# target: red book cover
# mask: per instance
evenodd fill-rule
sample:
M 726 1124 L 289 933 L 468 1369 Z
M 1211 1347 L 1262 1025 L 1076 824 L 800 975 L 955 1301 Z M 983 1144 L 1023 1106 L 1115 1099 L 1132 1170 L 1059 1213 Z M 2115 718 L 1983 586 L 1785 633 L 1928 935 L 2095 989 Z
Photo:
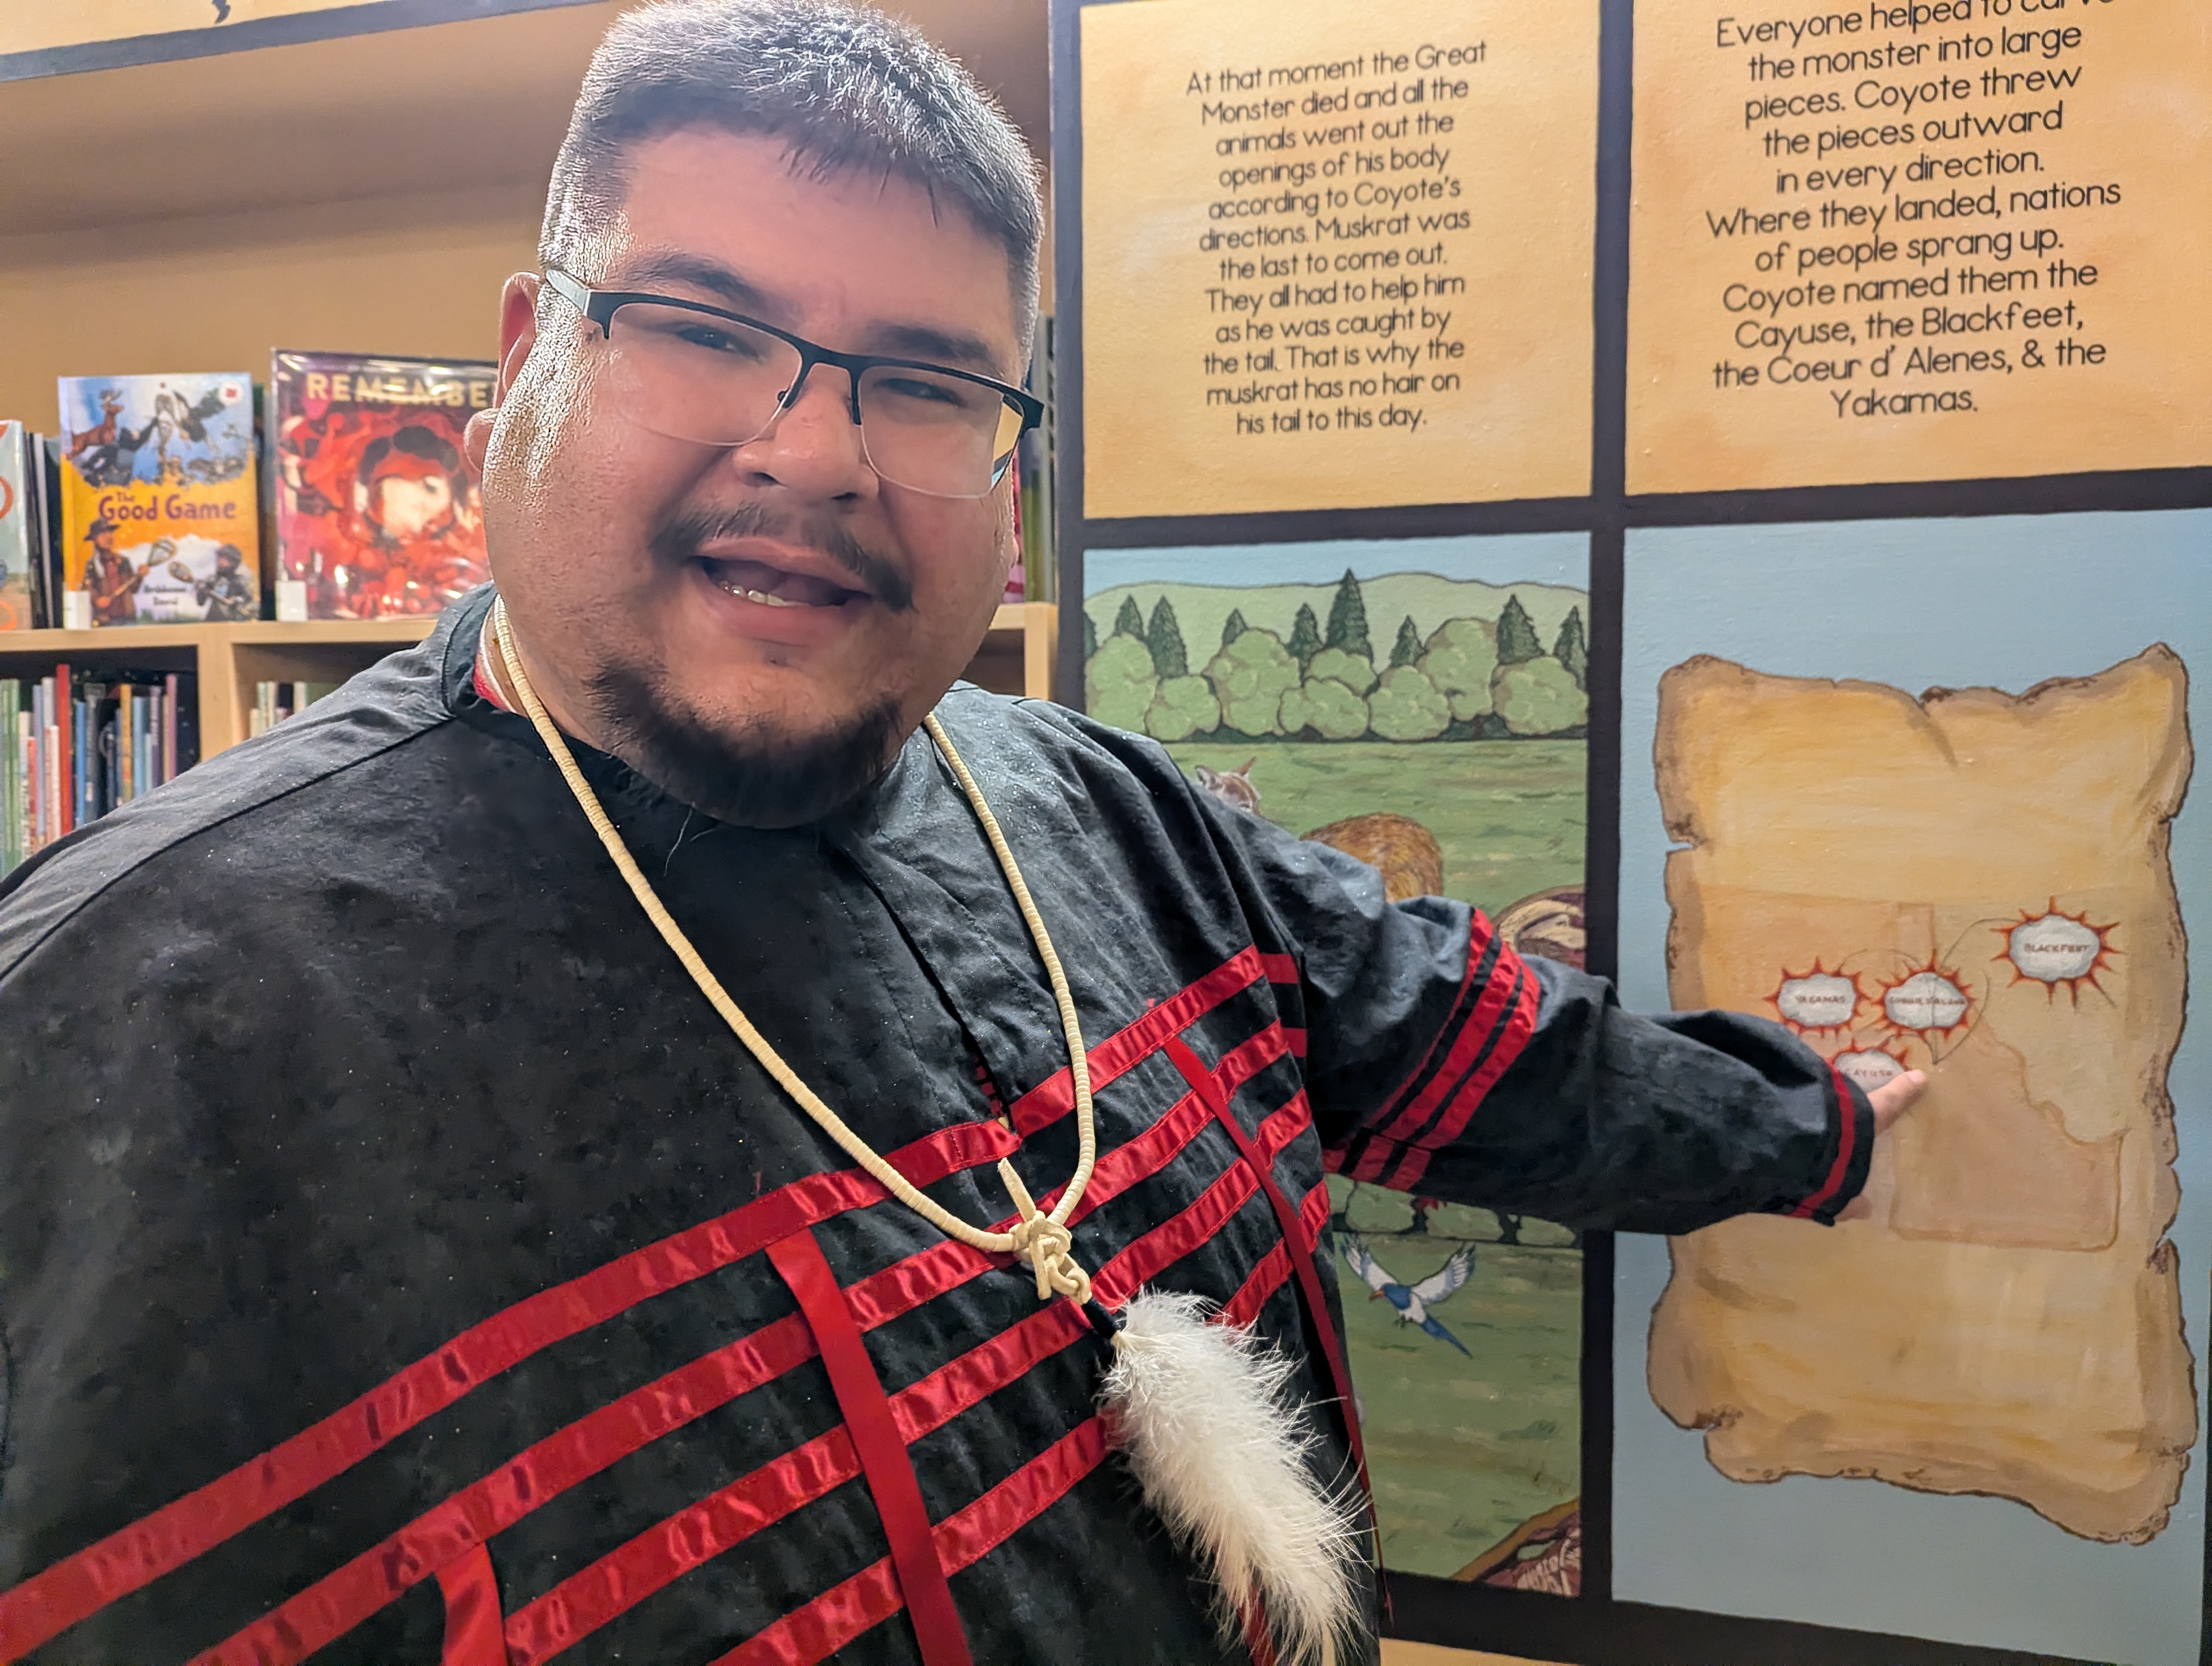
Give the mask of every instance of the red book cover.
M 58 663 L 55 672 L 55 721 L 58 734 L 58 751 L 64 787 L 55 805 L 57 833 L 64 836 L 74 830 L 76 808 L 73 733 L 74 699 L 70 668 L 67 662 Z
M 274 501 L 277 618 L 363 619 L 434 613 L 488 578 L 477 483 L 462 453 L 463 430 L 471 414 L 490 407 L 497 368 L 492 364 L 278 350 L 272 355 L 268 418 Z

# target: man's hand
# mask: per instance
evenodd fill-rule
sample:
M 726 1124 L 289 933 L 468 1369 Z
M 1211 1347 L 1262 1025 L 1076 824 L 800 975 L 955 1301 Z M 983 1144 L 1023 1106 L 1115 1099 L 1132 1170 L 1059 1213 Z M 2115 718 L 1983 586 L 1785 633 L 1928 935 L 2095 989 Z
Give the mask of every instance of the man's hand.
M 1869 1092 L 1868 1097 L 1874 1116 L 1877 1141 L 1921 1095 L 1927 1083 L 1924 1073 L 1911 1069 Z M 1871 1213 L 1870 1204 L 1863 1193 L 1838 1214 L 1838 1221 L 1868 1218 Z

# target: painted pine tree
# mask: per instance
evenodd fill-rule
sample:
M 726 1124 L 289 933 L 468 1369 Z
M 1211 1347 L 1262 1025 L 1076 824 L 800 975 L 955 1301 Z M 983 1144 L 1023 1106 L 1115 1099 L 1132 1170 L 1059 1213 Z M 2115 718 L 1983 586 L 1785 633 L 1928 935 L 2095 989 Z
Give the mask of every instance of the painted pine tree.
M 1361 587 L 1354 573 L 1347 568 L 1340 583 L 1332 602 L 1323 646 L 1372 660 L 1373 654 Z
M 1389 662 L 1389 669 L 1417 664 L 1423 651 L 1423 642 L 1412 616 L 1407 615 L 1401 621 Z
M 1543 656 L 1544 651 L 1533 623 L 1516 596 L 1510 595 L 1498 622 L 1497 657 L 1500 666 L 1525 663 Z
M 1302 674 L 1324 646 L 1318 622 L 1310 606 L 1302 603 L 1297 610 L 1287 648 L 1298 665 Z
M 1145 621 L 1135 598 L 1132 595 L 1126 597 L 1117 613 L 1112 635 L 1132 635 L 1142 640 L 1146 636 Z
M 1170 600 L 1164 595 L 1158 599 L 1144 634 L 1158 674 L 1162 679 L 1188 675 L 1188 653 L 1176 616 Z
M 1562 623 L 1552 654 L 1571 675 L 1578 686 L 1585 685 L 1588 660 L 1588 643 L 1579 607 L 1571 608 Z
M 1225 648 L 1231 644 L 1249 628 L 1240 610 L 1232 609 L 1223 626 L 1219 646 Z

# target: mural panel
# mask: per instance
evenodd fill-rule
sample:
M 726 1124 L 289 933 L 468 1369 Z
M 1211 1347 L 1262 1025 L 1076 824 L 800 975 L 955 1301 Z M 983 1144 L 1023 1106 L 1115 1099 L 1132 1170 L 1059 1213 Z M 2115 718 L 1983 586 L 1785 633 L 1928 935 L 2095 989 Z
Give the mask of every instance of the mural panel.
M 2208 1048 L 2185 1036 L 2191 920 L 2212 902 L 2212 820 L 2190 800 L 2191 704 L 2201 720 L 2212 617 L 2174 600 L 2200 588 L 2212 514 L 2187 513 L 1825 525 L 1631 534 L 1624 751 L 1623 985 L 1632 1003 L 1765 1012 L 1863 1084 L 1919 1067 L 1930 1090 L 1877 1153 L 1866 1216 L 1826 1232 L 1753 1217 L 1672 1242 L 1621 1241 L 1616 1349 L 1616 1593 L 1626 1598 L 2156 1666 L 2197 1660 L 2202 1567 L 2197 1371 L 2212 1213 L 2207 1207 Z
M 1582 963 L 1589 601 L 1586 538 L 1563 535 L 1091 553 L 1086 562 L 1085 693 L 1091 715 L 1157 737 L 1194 781 L 1238 809 L 1349 851 L 1379 867 L 1392 897 L 1448 894 L 1482 907 L 1522 952 Z M 1377 1499 L 1386 1566 L 1400 1571 L 1574 1595 L 1579 1589 L 1581 1250 L 1575 1233 L 1549 1223 L 1391 1190 L 1332 1176 L 1332 1237 L 1346 1296 L 1347 1341 Z

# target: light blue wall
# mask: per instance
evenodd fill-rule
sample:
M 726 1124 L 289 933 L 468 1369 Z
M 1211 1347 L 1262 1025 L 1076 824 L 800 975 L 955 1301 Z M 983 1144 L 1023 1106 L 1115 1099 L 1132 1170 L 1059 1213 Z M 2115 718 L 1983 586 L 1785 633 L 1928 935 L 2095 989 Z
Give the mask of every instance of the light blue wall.
M 2202 751 L 2212 743 L 2212 511 L 1648 531 L 1628 535 L 1625 616 L 1620 949 L 1623 999 L 1639 1010 L 1665 1007 L 1663 831 L 1650 763 L 1660 674 L 1699 652 L 1791 676 L 1867 678 L 1908 690 L 1991 684 L 2016 694 L 2046 678 L 2095 673 L 2162 640 L 2191 668 L 2191 725 L 2200 751 L 2197 782 L 2174 828 L 2172 861 L 2192 942 L 2190 976 L 2197 1004 L 2169 1079 L 2179 1123 L 2181 1212 L 2174 1227 L 2187 1333 L 2203 1392 L 2212 1237 L 2212 781 Z M 1770 1487 L 1730 1483 L 1705 1462 L 1701 1436 L 1678 1429 L 1655 1408 L 1645 1383 L 1646 1329 L 1668 1270 L 1663 1239 L 1624 1236 L 1616 1263 L 1614 1588 L 1619 1599 L 2151 1666 L 2197 1666 L 2203 1569 L 2204 1455 L 2202 1435 L 2170 1526 L 2146 1547 L 2103 1546 L 2077 1539 L 2009 1500 L 1918 1494 L 1879 1482 L 1791 1478 Z

